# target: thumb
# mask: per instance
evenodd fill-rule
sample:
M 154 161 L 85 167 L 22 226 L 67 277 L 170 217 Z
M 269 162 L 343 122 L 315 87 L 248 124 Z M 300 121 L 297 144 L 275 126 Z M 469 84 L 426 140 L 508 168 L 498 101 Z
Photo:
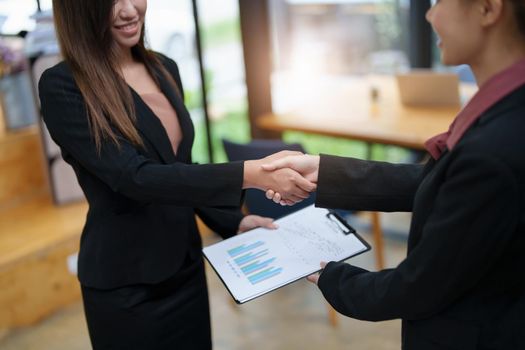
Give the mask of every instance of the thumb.
M 271 218 L 261 217 L 257 219 L 258 223 L 258 226 L 270 229 L 277 229 L 278 227 L 278 225 L 273 222 L 275 221 Z

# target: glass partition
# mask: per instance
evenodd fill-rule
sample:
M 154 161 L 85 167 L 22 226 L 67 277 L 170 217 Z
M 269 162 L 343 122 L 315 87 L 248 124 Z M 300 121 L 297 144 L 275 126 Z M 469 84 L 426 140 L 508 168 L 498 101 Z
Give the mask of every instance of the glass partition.
M 199 0 L 197 2 L 199 13 L 205 75 L 211 131 L 212 146 L 215 154 L 215 163 L 226 160 L 220 139 L 225 138 L 237 141 L 247 141 L 249 137 L 249 127 L 247 115 L 246 88 L 244 76 L 244 65 L 240 35 L 238 5 L 237 0 Z M 188 0 L 156 0 L 148 3 L 147 36 L 151 48 L 163 53 L 172 58 L 178 63 L 185 91 L 185 98 L 196 129 L 196 136 L 193 152 L 193 160 L 200 163 L 209 162 L 207 147 L 206 132 L 196 43 L 192 1 Z

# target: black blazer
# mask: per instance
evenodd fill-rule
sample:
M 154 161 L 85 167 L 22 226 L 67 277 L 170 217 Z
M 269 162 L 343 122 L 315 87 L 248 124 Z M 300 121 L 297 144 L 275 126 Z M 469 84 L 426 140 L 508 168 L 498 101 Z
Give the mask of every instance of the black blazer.
M 321 158 L 317 200 L 318 206 L 366 210 L 391 211 L 413 211 L 409 237 L 407 258 L 396 268 L 373 272 L 341 263 L 329 263 L 319 279 L 319 287 L 328 301 L 341 313 L 359 319 L 373 321 L 403 318 L 403 349 L 525 349 L 525 198 L 525 87 L 522 87 L 485 113 L 465 135 L 453 150 L 443 155 L 437 162 L 432 160 L 425 165 L 397 165 L 325 156 Z
M 157 283 L 175 274 L 188 254 L 195 258 L 200 255 L 201 243 L 195 220 L 196 213 L 214 230 L 225 237 L 235 234 L 242 216 L 239 209 L 242 193 L 243 163 L 196 165 L 191 164 L 191 149 L 194 137 L 193 125 L 181 98 L 173 91 L 165 78 L 157 71 L 161 89 L 176 110 L 184 137 L 175 155 L 164 128 L 152 111 L 131 88 L 137 116 L 137 126 L 145 145 L 144 149 L 139 149 L 122 138 L 120 149 L 110 142 L 104 142 L 99 156 L 90 132 L 84 100 L 66 63 L 62 62 L 44 72 L 39 83 L 39 90 L 43 117 L 52 137 L 60 147 L 64 158 L 73 168 L 89 204 L 89 210 L 81 238 L 78 267 L 79 280 L 84 286 L 106 289 L 137 283 Z M 163 64 L 182 90 L 178 68 L 174 61 L 159 55 Z

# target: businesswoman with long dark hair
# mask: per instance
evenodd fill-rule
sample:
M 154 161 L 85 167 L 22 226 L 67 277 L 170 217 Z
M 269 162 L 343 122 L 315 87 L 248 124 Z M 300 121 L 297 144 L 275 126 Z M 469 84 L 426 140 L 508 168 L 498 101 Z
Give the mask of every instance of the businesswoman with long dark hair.
M 289 166 L 318 181 L 317 205 L 325 207 L 387 211 L 413 211 L 409 236 L 407 257 L 396 268 L 373 272 L 343 263 L 329 262 L 320 276 L 310 276 L 310 280 L 317 283 L 324 296 L 337 311 L 354 318 L 375 321 L 399 318 L 403 320 L 402 349 L 428 350 L 437 349 L 525 349 L 525 0 L 438 0 L 426 15 L 438 35 L 443 63 L 451 65 L 470 64 L 480 89 L 451 125 L 450 130 L 429 140 L 426 145 L 432 158 L 426 165 L 398 165 L 327 156 L 301 156 L 278 160 L 267 170 Z M 268 193 L 269 197 L 280 200 L 274 193 Z
M 73 167 L 89 204 L 89 210 L 81 239 L 78 272 L 90 336 L 94 349 L 211 349 L 211 337 L 208 300 L 200 240 L 195 219 L 196 214 L 224 238 L 257 226 L 273 227 L 271 220 L 255 216 L 243 217 L 239 209 L 243 188 L 251 187 L 265 190 L 274 186 L 281 187 L 294 202 L 305 198 L 315 186 L 291 170 L 269 174 L 260 169 L 260 160 L 225 164 L 191 165 L 191 149 L 194 137 L 193 125 L 183 102 L 183 91 L 177 66 L 172 60 L 147 50 L 144 45 L 144 22 L 147 0 L 53 0 L 53 8 L 58 38 L 64 61 L 43 73 L 39 85 L 43 117 L 52 137 L 61 148 L 64 159 Z M 268 158 L 273 159 L 286 153 Z

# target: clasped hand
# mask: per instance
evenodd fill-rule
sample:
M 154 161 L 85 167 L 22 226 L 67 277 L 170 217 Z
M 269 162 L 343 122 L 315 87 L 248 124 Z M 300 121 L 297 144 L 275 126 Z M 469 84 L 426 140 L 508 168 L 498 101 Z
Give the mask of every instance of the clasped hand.
M 266 172 L 276 172 L 286 170 L 295 172 L 301 175 L 303 178 L 311 183 L 316 185 L 318 180 L 320 157 L 316 156 L 298 153 L 300 154 L 288 154 L 283 157 L 279 157 L 263 164 L 262 167 Z M 282 205 L 292 205 L 298 202 L 292 200 L 284 193 L 276 187 L 271 187 L 266 190 L 266 197 L 271 200 Z
M 275 201 L 284 205 L 293 205 L 309 197 L 310 193 L 316 190 L 317 186 L 316 184 L 317 178 L 316 171 L 305 171 L 305 165 L 294 164 L 304 157 L 314 157 L 312 156 L 306 156 L 299 152 L 287 151 L 283 151 L 262 159 L 245 161 L 244 170 L 244 181 L 243 188 L 256 188 L 266 192 L 270 192 L 279 199 Z

